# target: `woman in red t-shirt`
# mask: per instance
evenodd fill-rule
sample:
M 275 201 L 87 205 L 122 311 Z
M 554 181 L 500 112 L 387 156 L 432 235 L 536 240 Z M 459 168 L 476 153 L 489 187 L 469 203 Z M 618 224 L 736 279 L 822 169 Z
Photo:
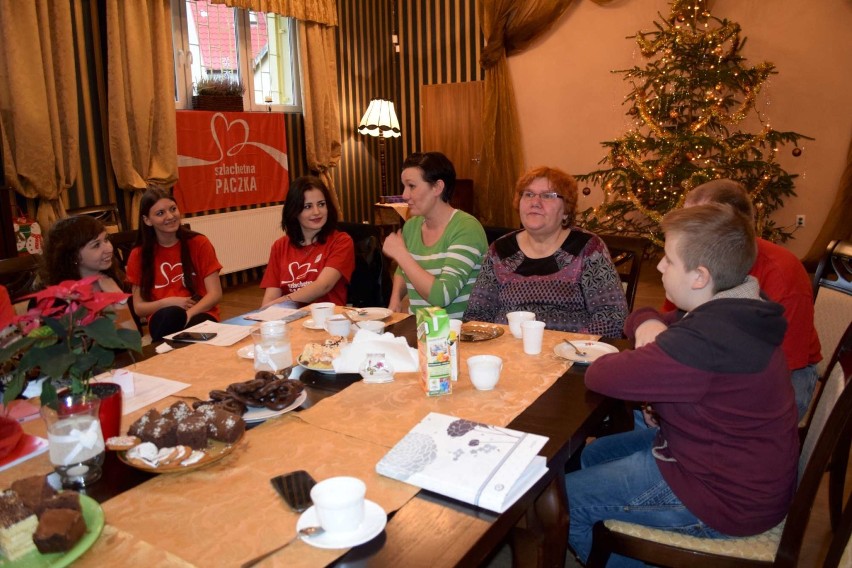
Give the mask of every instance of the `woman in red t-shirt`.
M 287 234 L 273 243 L 268 266 L 260 286 L 265 289 L 262 305 L 289 300 L 300 303 L 328 301 L 340 305 L 346 305 L 348 284 L 355 266 L 354 246 L 352 238 L 346 233 L 336 230 L 338 215 L 327 188 L 319 178 L 312 176 L 304 176 L 292 181 L 282 213 L 282 228 Z
M 218 303 L 223 295 L 219 275 L 222 266 L 217 259 L 213 246 L 205 236 L 187 229 L 181 225 L 181 216 L 176 204 L 168 191 L 151 187 L 143 193 L 140 204 L 139 233 L 137 244 L 130 253 L 127 265 L 127 279 L 132 285 L 134 308 L 138 316 L 147 316 L 149 328 L 153 340 L 160 340 L 165 336 L 207 320 L 219 321 Z

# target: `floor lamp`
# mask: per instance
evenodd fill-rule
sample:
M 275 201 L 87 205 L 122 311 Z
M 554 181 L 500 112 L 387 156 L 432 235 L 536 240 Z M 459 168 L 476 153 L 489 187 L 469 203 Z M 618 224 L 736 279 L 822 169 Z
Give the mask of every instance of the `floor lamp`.
M 379 152 L 381 175 L 381 195 L 387 195 L 387 173 L 385 139 L 391 137 L 397 137 L 401 135 L 399 124 L 392 102 L 381 99 L 373 99 L 358 125 L 358 131 L 363 134 L 379 137 Z

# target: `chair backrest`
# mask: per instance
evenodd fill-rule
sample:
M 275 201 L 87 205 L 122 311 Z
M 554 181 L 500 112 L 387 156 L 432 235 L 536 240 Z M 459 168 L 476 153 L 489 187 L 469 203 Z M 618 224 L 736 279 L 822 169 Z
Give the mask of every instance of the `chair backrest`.
M 347 303 L 357 307 L 384 307 L 388 305 L 390 290 L 390 275 L 385 271 L 383 254 L 381 248 L 381 232 L 378 227 L 366 224 L 340 222 L 337 229 L 348 233 L 354 241 L 356 264 L 348 288 Z
M 94 217 L 103 222 L 106 227 L 107 232 L 111 234 L 123 230 L 123 228 L 117 205 L 113 203 L 80 208 L 67 210 L 66 212 L 68 216 L 81 215 L 86 215 Z
M 499 238 L 513 231 L 519 230 L 516 228 L 507 227 L 491 226 L 483 226 L 486 236 L 487 241 L 489 245 Z
M 822 348 L 823 359 L 817 367 L 821 374 L 826 370 L 830 354 L 834 353 L 845 328 L 852 319 L 852 243 L 845 241 L 832 241 L 820 262 L 814 277 L 814 323 Z
M 606 245 L 624 287 L 629 310 L 632 311 L 638 286 L 639 278 L 644 255 L 650 244 L 647 238 L 639 237 L 612 235 L 599 235 Z
M 19 301 L 21 297 L 33 292 L 37 277 L 39 266 L 39 256 L 27 254 L 20 256 L 0 260 L 0 283 L 7 288 L 11 300 L 13 304 Z
M 125 271 L 130 252 L 136 243 L 138 232 L 136 229 L 120 231 L 109 236 L 114 249 L 114 255 L 118 258 L 118 263 L 122 270 Z
M 817 432 L 814 424 L 808 436 L 814 435 L 814 444 L 799 478 L 799 485 L 787 515 L 785 525 L 779 545 L 777 558 L 782 557 L 786 560 L 785 565 L 793 565 L 798 556 L 815 498 L 827 467 L 833 456 L 837 456 L 841 451 L 845 452 L 841 459 L 848 459 L 849 447 L 845 442 L 852 433 L 852 389 L 844 387 L 830 411 L 821 431 Z M 852 377 L 852 364 L 844 370 L 842 365 L 838 364 L 841 369 L 840 376 L 846 385 Z M 820 406 L 826 406 L 831 404 L 820 400 Z

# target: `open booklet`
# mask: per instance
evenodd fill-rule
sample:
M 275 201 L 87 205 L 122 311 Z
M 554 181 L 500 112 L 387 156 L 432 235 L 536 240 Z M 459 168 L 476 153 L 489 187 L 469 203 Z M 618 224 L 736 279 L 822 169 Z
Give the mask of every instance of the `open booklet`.
M 419 423 L 378 462 L 375 469 L 380 474 L 499 513 L 503 512 L 547 472 L 546 459 L 537 454 L 547 441 L 546 437 L 479 423 L 437 413 L 430 413 Z

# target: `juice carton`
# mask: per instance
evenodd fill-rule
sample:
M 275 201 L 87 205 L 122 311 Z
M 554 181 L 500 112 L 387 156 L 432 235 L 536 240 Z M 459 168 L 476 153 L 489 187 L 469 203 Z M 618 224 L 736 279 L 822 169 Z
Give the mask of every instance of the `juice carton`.
M 452 393 L 452 368 L 450 338 L 451 330 L 448 316 L 444 308 L 429 307 L 417 311 L 417 323 L 421 382 L 427 396 L 437 396 Z

